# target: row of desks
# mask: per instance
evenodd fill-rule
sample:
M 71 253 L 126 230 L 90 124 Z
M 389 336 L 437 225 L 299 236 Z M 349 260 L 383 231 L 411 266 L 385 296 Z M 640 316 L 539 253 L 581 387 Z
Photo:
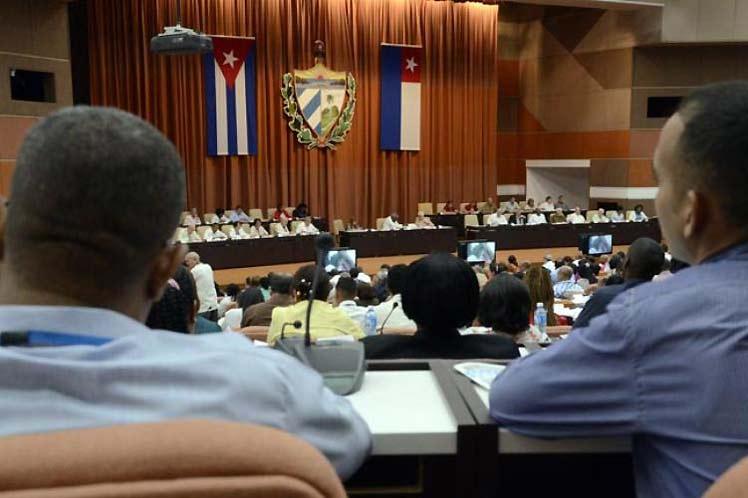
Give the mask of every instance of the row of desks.
M 497 427 L 488 414 L 488 393 L 453 370 L 454 360 L 405 361 L 370 361 L 362 389 L 348 398 L 368 424 L 373 436 L 373 453 L 371 459 L 345 484 L 350 495 L 401 496 L 394 491 L 407 488 L 412 496 L 444 497 L 533 496 L 548 492 L 563 496 L 634 496 L 631 461 L 631 441 L 627 438 L 578 439 L 543 440 L 521 436 Z M 594 479 L 584 478 L 592 473 Z
M 659 242 L 661 235 L 658 221 L 653 219 L 642 223 L 570 224 L 550 225 L 482 227 L 468 228 L 465 233 L 468 239 L 484 239 L 496 241 L 498 250 L 509 250 L 554 247 L 577 247 L 580 234 L 595 232 L 612 234 L 614 245 L 628 245 L 640 237 L 649 237 Z M 202 261 L 206 262 L 216 269 L 238 268 L 308 262 L 315 260 L 314 236 L 290 236 L 258 239 L 235 240 L 190 244 L 191 248 L 199 253 Z M 436 251 L 455 252 L 458 244 L 457 229 L 451 226 L 437 229 L 387 231 L 357 231 L 340 233 L 340 246 L 354 248 L 359 258 L 425 254 Z

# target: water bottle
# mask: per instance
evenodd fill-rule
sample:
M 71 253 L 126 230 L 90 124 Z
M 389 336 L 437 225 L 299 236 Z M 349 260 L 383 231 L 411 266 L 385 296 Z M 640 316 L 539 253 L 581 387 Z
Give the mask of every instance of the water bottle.
M 547 318 L 547 312 L 544 307 L 543 303 L 537 303 L 537 305 L 534 316 L 534 324 L 541 334 L 543 334 L 546 332 Z
M 373 308 L 369 307 L 366 312 L 364 322 L 364 333 L 368 336 L 372 336 L 376 334 L 377 320 L 376 314 Z

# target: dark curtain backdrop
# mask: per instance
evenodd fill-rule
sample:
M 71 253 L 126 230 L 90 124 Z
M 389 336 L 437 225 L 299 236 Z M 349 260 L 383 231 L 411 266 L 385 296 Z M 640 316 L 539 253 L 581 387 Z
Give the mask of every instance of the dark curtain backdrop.
M 499 14 L 497 5 L 420 0 L 182 0 L 183 25 L 211 34 L 256 36 L 257 76 L 258 152 L 257 157 L 208 158 L 206 149 L 202 62 L 200 56 L 154 56 L 148 51 L 149 39 L 166 25 L 174 25 L 176 5 L 175 0 L 90 0 L 89 5 L 89 38 L 92 104 L 114 106 L 136 113 L 156 125 L 175 143 L 185 161 L 189 205 L 207 211 L 240 204 L 245 207 L 266 209 L 279 203 L 289 206 L 305 199 L 314 213 L 332 218 L 354 218 L 367 225 L 395 208 L 410 219 L 415 214 L 417 202 L 478 201 L 495 191 L 497 180 L 498 36 Z M 297 68 L 309 68 L 313 63 L 311 48 L 315 38 L 327 43 L 327 65 L 333 69 L 352 72 L 358 83 L 356 112 L 349 138 L 334 151 L 307 149 L 296 142 L 283 113 L 280 92 L 282 74 Z M 425 51 L 422 78 L 422 150 L 418 152 L 384 152 L 379 150 L 380 74 L 380 42 L 423 45 Z

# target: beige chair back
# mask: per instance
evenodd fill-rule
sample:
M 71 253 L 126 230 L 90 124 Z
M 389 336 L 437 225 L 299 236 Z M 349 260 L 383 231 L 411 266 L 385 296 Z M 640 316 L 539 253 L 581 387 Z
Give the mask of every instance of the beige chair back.
M 480 211 L 484 208 L 487 203 L 488 202 L 484 201 L 482 202 L 478 202 L 476 205 L 477 210 Z
M 287 498 L 344 498 L 346 494 L 330 463 L 319 451 L 297 437 L 272 428 L 242 423 L 200 420 L 179 420 L 166 422 L 135 424 L 72 430 L 0 438 L 0 498 L 90 498 L 94 497 L 125 498 L 167 497 L 176 498 L 282 497 Z
M 183 227 L 177 227 L 173 236 L 175 241 L 179 241 L 182 236 L 187 233 L 187 228 Z
M 433 204 L 430 202 L 421 202 L 423 203 L 418 203 L 418 212 L 423 212 L 425 216 L 426 215 L 430 215 L 434 214 L 433 209 Z
M 443 210 L 446 204 L 446 202 L 439 202 L 441 203 L 437 203 L 437 213 L 441 213 Z
M 385 218 L 377 218 L 376 221 L 376 228 L 377 230 L 381 230 L 383 228 L 384 222 L 387 219 Z
M 617 211 L 613 210 L 610 210 L 606 211 L 606 215 L 610 220 L 616 213 L 617 215 Z
M 586 213 L 586 221 L 588 222 L 592 222 L 593 217 L 597 212 L 596 210 L 588 209 Z
M 203 222 L 207 224 L 210 223 L 215 213 L 204 213 L 203 218 Z
M 464 224 L 466 227 L 469 226 L 479 226 L 479 222 L 478 217 L 476 214 L 466 214 L 464 220 Z
M 295 207 L 291 206 L 289 207 L 285 207 L 284 210 L 288 212 L 291 215 L 293 215 L 293 211 L 295 210 Z
M 209 229 L 213 230 L 208 226 L 200 226 L 196 228 L 196 230 L 201 239 L 205 239 L 205 232 Z
M 235 213 L 235 211 L 233 210 L 226 210 L 224 214 L 227 218 L 231 218 Z
M 279 227 L 280 227 L 280 223 L 271 223 L 269 233 L 274 236 L 277 235 Z
M 338 235 L 340 232 L 345 230 L 345 227 L 342 219 L 336 219 L 334 220 L 333 221 L 333 235 Z
M 627 210 L 626 213 L 626 220 L 631 221 L 634 219 L 635 211 L 631 210 Z
M 264 219 L 262 210 L 260 209 L 254 208 L 249 210 L 248 215 L 253 219 Z
M 184 211 L 180 213 L 179 223 L 180 225 L 183 224 L 186 217 L 186 216 L 190 214 L 190 211 Z
M 464 202 L 459 204 L 459 212 L 465 212 L 467 204 L 473 204 L 471 203 L 464 203 Z
M 296 229 L 297 229 L 299 225 L 303 223 L 303 221 L 295 220 L 297 221 L 292 221 L 290 224 L 290 232 L 292 233 L 296 233 Z
M 267 218 L 265 219 L 272 220 L 275 213 L 275 208 L 269 208 L 265 211 L 267 212 Z
M 225 224 L 221 226 L 221 231 L 227 235 L 228 236 L 232 235 L 231 234 L 231 231 L 235 229 L 234 228 L 233 225 L 227 224 Z

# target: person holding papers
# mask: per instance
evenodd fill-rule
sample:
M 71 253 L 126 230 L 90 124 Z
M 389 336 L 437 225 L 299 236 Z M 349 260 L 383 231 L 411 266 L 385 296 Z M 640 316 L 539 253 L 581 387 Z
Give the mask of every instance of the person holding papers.
M 316 235 L 320 233 L 318 229 L 313 225 L 311 217 L 306 217 L 303 222 L 298 225 L 296 231 L 296 235 Z
M 382 226 L 382 230 L 387 231 L 395 230 L 399 230 L 403 228 L 403 225 L 399 223 L 399 216 L 397 212 L 393 212 L 392 214 L 385 219 Z

